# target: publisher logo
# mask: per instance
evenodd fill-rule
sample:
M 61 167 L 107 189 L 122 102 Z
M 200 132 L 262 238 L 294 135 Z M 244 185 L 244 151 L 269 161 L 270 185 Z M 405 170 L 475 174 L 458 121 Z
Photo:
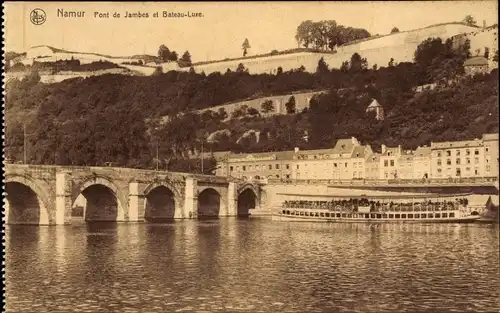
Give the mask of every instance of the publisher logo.
M 35 25 L 42 25 L 46 20 L 46 12 L 41 9 L 37 8 L 37 9 L 32 10 L 30 14 L 30 21 Z

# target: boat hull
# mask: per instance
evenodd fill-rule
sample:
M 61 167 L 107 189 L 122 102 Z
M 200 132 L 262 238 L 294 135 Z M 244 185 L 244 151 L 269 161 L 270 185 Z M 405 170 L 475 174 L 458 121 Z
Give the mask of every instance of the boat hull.
M 421 223 L 419 224 L 426 223 L 472 223 L 476 221 L 481 217 L 478 216 L 472 216 L 449 218 L 438 218 L 416 219 L 400 219 L 378 218 L 354 218 L 318 217 L 306 216 L 286 215 L 279 213 L 273 214 L 272 219 L 274 221 L 282 221 L 305 222 L 349 223 Z

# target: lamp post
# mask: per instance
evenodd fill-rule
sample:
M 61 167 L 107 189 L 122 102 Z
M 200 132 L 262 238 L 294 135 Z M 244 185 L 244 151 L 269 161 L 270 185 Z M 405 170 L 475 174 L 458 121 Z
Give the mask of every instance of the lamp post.
M 205 173 L 204 172 L 204 160 L 203 156 L 204 150 L 204 143 L 202 139 L 201 146 L 201 174 Z
M 26 131 L 26 123 L 23 123 L 23 164 L 26 164 L 27 162 L 27 137 L 31 135 L 33 134 L 27 134 Z
M 156 145 L 156 171 L 160 170 L 159 169 L 159 142 L 157 138 Z

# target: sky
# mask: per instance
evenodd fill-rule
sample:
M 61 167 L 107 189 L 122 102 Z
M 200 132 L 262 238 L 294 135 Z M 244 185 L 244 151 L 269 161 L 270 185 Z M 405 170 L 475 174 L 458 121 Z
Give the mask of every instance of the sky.
M 8 2 L 3 4 L 5 16 L 5 43 L 6 51 L 24 52 L 35 45 L 47 45 L 71 51 L 97 53 L 118 56 L 129 56 L 137 54 L 147 54 L 156 55 L 160 45 L 164 44 L 181 55 L 186 49 L 191 53 L 193 62 L 237 57 L 242 56 L 242 44 L 245 38 L 249 40 L 251 48 L 249 54 L 267 53 L 273 50 L 283 50 L 298 47 L 294 37 L 298 25 L 304 20 L 335 20 L 339 24 L 368 30 L 372 34 L 388 34 L 393 27 L 398 27 L 400 31 L 416 29 L 439 23 L 460 21 L 467 15 L 472 15 L 481 26 L 484 19 L 489 26 L 498 22 L 498 1 L 480 1 L 391 2 L 249 2 L 221 3 L 199 2 L 185 3 L 177 2 L 171 3 L 137 2 L 133 3 L 81 2 Z M 30 12 L 37 7 L 46 12 L 46 22 L 41 25 L 33 25 L 30 20 Z M 162 18 L 163 11 L 201 13 L 201 17 Z M 85 17 L 57 17 L 58 10 L 71 11 L 85 11 Z M 149 18 L 124 18 L 125 13 L 148 13 Z M 109 13 L 109 18 L 94 17 L 95 12 Z M 112 18 L 115 12 L 120 14 L 120 18 Z M 155 12 L 159 12 L 159 17 L 152 17 Z

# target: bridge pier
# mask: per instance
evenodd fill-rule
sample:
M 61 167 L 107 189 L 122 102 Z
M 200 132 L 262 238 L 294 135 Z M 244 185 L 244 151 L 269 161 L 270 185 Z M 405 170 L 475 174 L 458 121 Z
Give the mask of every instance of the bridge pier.
M 135 182 L 131 182 L 129 185 L 129 190 L 128 213 L 128 222 L 143 222 L 145 215 L 145 196 L 140 193 L 140 187 L 139 183 Z
M 66 172 L 56 173 L 56 187 L 55 194 L 56 192 L 55 207 L 56 207 L 55 214 L 55 224 L 60 225 L 71 224 L 72 207 L 71 188 L 71 175 Z
M 197 183 L 196 179 L 191 178 L 187 178 L 185 182 L 185 200 L 183 208 L 183 213 L 181 218 L 197 218 L 198 212 L 198 206 L 197 187 Z
M 237 188 L 236 184 L 233 182 L 229 182 L 228 188 L 227 207 L 227 215 L 225 216 L 237 216 L 238 199 Z

